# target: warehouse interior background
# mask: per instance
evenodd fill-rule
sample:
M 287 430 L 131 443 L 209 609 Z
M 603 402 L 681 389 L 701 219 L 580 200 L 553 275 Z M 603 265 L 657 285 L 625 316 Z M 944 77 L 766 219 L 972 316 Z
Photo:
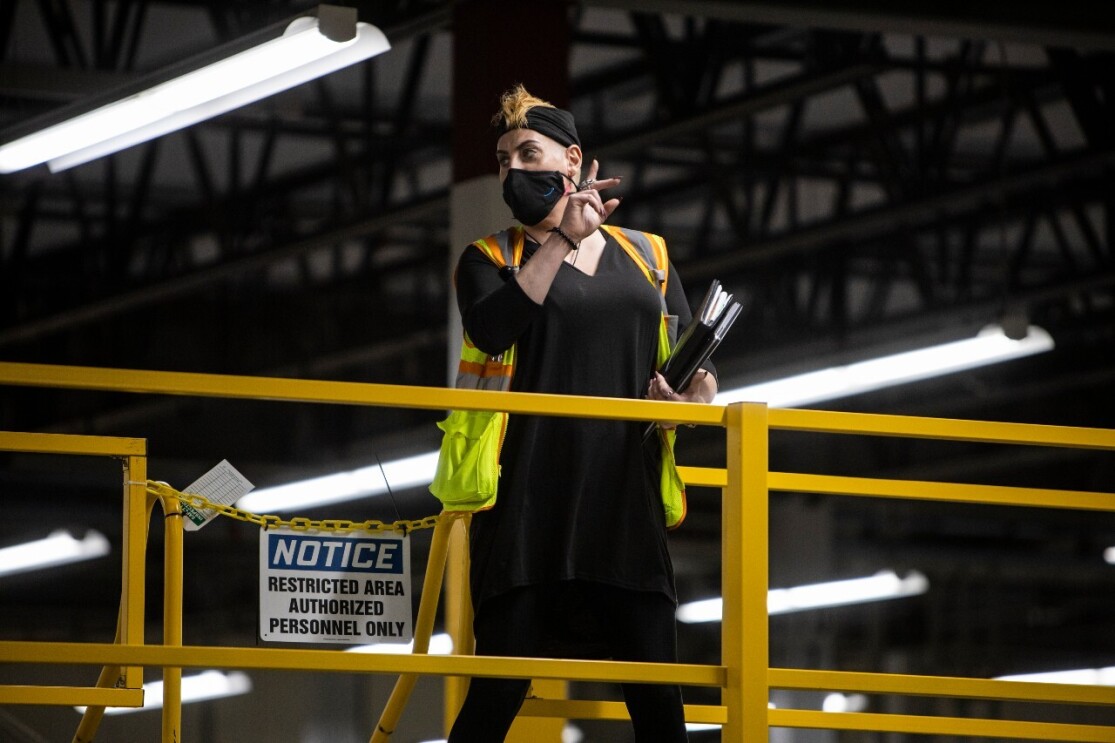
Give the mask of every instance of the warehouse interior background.
M 623 175 L 623 204 L 612 221 L 662 234 L 694 303 L 713 277 L 743 301 L 743 315 L 716 355 L 722 388 L 970 336 L 988 324 L 1043 327 L 1057 344 L 1045 354 L 812 405 L 822 409 L 1103 428 L 1115 425 L 1115 24 L 1098 3 L 946 3 L 774 0 L 586 0 L 557 5 L 566 27 L 514 23 L 528 3 L 402 0 L 346 3 L 386 33 L 394 48 L 384 55 L 174 134 L 60 173 L 36 169 L 0 176 L 0 361 L 442 386 L 446 385 L 450 266 L 462 248 L 449 238 L 460 76 L 499 67 L 487 101 L 468 101 L 466 110 L 492 114 L 499 91 L 519 80 L 508 36 L 566 35 L 565 89 L 533 91 L 573 108 L 587 156 L 599 158 L 602 175 Z M 1115 542 L 1115 513 L 971 506 L 775 493 L 771 498 L 772 588 L 896 571 L 925 574 L 930 590 L 909 599 L 771 617 L 771 666 L 978 677 L 1115 665 L 1115 568 L 1103 555 Z M 439 441 L 434 412 L 6 387 L 0 391 L 0 430 L 145 437 L 151 477 L 182 488 L 225 458 L 260 488 L 430 451 Z M 7 129 L 313 7 L 299 0 L 13 0 L 0 6 L 0 128 Z M 0 456 L 0 548 L 65 529 L 108 535 L 114 552 L 101 560 L 0 578 L 0 639 L 111 642 L 119 596 L 119 463 L 6 454 Z M 1091 452 L 775 434 L 772 469 L 1115 492 L 1115 459 Z M 394 678 L 252 671 L 252 693 L 184 708 L 185 740 L 366 741 Z M 225 518 L 186 538 L 185 643 L 253 647 L 257 639 L 257 532 Z M 681 601 L 720 595 L 719 492 L 692 489 L 688 522 L 670 537 Z M 0 740 L 19 742 L 69 740 L 79 718 L 70 708 L 0 706 Z M 439 505 L 421 486 L 301 513 L 314 518 L 420 518 Z M 423 681 L 393 740 L 408 743 L 440 738 L 441 682 Z M 859 701 L 873 711 L 997 716 L 1006 703 L 873 697 Z M 93 683 L 98 669 L 18 666 L 0 662 L 2 682 Z M 723 466 L 723 431 L 699 428 L 681 433 L 682 464 Z M 105 718 L 98 741 L 155 740 L 158 711 Z M 680 625 L 682 661 L 717 662 L 719 624 Z M 161 637 L 161 529 L 152 524 L 148 589 L 149 642 Z M 1024 719 L 1115 724 L 1113 709 L 1029 706 Z M 905 741 L 916 736 L 777 730 L 777 741 Z M 585 741 L 626 741 L 624 725 L 576 723 Z M 413 535 L 414 586 L 420 585 L 430 532 Z M 474 148 L 495 174 L 494 135 L 481 129 Z M 693 689 L 686 701 L 717 704 L 713 691 Z M 823 699 L 800 693 L 789 701 L 819 709 Z M 584 686 L 573 693 L 615 695 L 616 689 Z M 718 732 L 694 732 L 693 741 L 718 740 Z

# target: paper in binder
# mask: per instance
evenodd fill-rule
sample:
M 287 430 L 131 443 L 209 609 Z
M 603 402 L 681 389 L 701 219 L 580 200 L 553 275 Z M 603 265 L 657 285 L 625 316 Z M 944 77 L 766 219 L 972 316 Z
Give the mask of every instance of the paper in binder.
M 690 324 L 686 328 L 678 339 L 672 352 L 660 371 L 671 388 L 678 391 L 684 391 L 690 383 L 697 370 L 705 364 L 719 345 L 741 312 L 741 305 L 733 299 L 733 295 L 724 291 L 718 280 L 713 280 Z M 644 439 L 649 438 L 656 426 L 652 424 L 647 429 Z

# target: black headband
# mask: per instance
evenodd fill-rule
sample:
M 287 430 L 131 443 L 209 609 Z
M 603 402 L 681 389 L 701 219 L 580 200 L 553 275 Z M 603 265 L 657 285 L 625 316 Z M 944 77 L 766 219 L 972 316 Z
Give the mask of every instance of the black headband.
M 566 110 L 544 106 L 534 106 L 528 110 L 526 114 L 527 128 L 547 136 L 565 146 L 576 145 L 581 146 L 572 114 Z

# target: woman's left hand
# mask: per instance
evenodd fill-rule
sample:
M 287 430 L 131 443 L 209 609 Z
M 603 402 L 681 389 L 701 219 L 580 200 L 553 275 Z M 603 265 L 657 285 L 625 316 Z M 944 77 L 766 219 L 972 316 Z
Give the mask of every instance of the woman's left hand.
M 705 369 L 699 369 L 684 392 L 677 392 L 671 388 L 662 374 L 656 371 L 648 384 L 647 398 L 651 400 L 680 402 L 703 403 L 711 402 L 716 392 L 716 385 L 715 380 Z M 678 424 L 672 421 L 662 421 L 657 425 L 667 430 L 676 428 Z
M 578 242 L 593 234 L 620 204 L 620 198 L 612 198 L 606 201 L 600 196 L 601 192 L 620 183 L 620 177 L 596 180 L 599 164 L 594 158 L 589 168 L 588 176 L 578 189 L 568 194 L 560 226 L 563 231 Z

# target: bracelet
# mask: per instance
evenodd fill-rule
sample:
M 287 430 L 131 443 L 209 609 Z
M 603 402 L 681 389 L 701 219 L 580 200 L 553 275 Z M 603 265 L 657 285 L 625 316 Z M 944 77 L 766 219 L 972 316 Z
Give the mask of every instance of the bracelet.
M 557 225 L 549 230 L 550 233 L 555 233 L 571 246 L 571 250 L 575 250 L 579 249 L 579 242 L 576 242 Z

